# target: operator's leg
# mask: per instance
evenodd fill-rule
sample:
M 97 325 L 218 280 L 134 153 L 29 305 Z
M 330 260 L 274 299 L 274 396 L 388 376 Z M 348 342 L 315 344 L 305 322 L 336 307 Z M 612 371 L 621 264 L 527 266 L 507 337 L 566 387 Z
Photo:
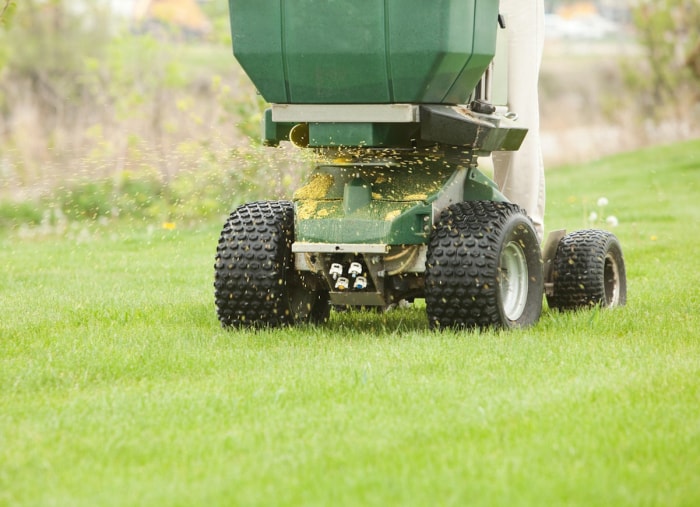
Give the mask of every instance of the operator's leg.
M 544 0 L 501 0 L 501 11 L 506 17 L 506 22 L 510 32 L 508 94 L 509 109 L 520 117 L 520 123 L 530 129 L 520 150 L 516 152 L 499 152 L 493 154 L 495 182 L 508 199 L 524 208 L 533 221 L 541 241 L 544 231 L 545 186 L 544 175 L 544 167 L 540 142 L 538 80 L 544 42 Z

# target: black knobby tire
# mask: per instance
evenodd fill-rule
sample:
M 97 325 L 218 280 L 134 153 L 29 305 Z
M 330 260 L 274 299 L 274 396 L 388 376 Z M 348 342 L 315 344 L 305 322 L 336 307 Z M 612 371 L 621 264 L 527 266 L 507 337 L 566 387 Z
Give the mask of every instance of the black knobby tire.
M 510 203 L 487 201 L 474 201 L 454 204 L 442 211 L 439 222 L 432 232 L 427 252 L 425 294 L 428 317 L 431 328 L 507 328 L 524 327 L 534 324 L 541 315 L 544 289 L 541 253 L 537 236 L 531 221 L 518 206 Z
M 552 293 L 547 298 L 550 308 L 562 310 L 573 310 L 595 306 L 612 307 L 625 305 L 627 296 L 625 264 L 619 240 L 610 232 L 599 230 L 580 230 L 568 234 L 560 241 L 552 266 Z
M 224 226 L 218 243 L 215 267 L 215 300 L 218 317 L 223 327 L 241 326 L 252 327 L 277 327 L 294 323 L 299 320 L 308 320 L 319 322 L 328 318 L 329 307 L 327 294 L 310 292 L 299 286 L 294 271 L 291 250 L 294 234 L 294 214 L 292 202 L 284 201 L 264 201 L 242 205 L 232 212 Z M 291 309 L 305 306 L 298 303 L 298 298 L 306 298 L 308 309 L 301 316 Z

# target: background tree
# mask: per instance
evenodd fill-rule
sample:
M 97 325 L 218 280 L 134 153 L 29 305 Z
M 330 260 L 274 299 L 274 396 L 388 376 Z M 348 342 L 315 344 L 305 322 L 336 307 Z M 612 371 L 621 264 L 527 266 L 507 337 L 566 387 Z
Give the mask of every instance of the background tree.
M 16 5 L 14 0 L 4 0 L 0 2 L 0 26 L 3 26 L 7 24 Z
M 24 0 L 17 3 L 12 21 L 0 30 L 0 223 L 3 200 L 32 201 L 32 208 L 60 209 L 65 216 L 90 218 L 137 215 L 170 221 L 227 212 L 232 205 L 265 197 L 288 196 L 306 166 L 287 158 L 284 150 L 267 150 L 247 137 L 258 138 L 262 103 L 232 57 L 226 3 L 206 6 L 214 31 L 206 36 L 186 37 L 175 26 L 153 31 L 140 30 L 133 20 L 114 15 L 106 1 Z M 260 177 L 277 167 L 275 181 Z
M 681 120 L 696 117 L 700 99 L 700 35 L 698 28 L 700 24 L 700 0 L 656 0 L 640 2 L 632 8 L 633 21 L 636 28 L 642 53 L 640 58 L 625 65 L 628 90 L 632 92 L 636 102 L 642 106 L 642 112 L 659 123 L 670 119 Z
M 6 29 L 9 25 L 13 12 L 16 6 L 15 0 L 0 0 L 0 30 Z M 8 51 L 4 46 L 0 46 L 0 70 L 3 68 L 8 56 Z

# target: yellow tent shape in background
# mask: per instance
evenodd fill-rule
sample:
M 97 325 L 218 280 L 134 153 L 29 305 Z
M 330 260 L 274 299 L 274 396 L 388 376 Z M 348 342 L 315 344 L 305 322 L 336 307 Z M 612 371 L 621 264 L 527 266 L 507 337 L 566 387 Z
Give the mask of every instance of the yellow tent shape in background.
M 211 23 L 198 4 L 195 0 L 136 0 L 134 8 L 134 18 L 141 22 L 159 22 L 163 24 L 179 28 L 187 32 L 201 35 L 209 32 L 211 28 Z

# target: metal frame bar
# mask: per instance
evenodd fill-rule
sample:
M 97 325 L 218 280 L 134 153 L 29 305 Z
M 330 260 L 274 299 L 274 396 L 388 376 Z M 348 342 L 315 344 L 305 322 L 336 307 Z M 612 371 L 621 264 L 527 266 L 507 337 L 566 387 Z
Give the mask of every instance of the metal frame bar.
M 419 106 L 410 104 L 282 104 L 271 104 L 272 121 L 283 123 L 418 123 L 420 119 Z
M 384 254 L 388 253 L 390 246 L 385 244 L 344 244 L 322 243 L 304 243 L 296 242 L 292 244 L 292 253 L 336 253 L 365 254 Z

